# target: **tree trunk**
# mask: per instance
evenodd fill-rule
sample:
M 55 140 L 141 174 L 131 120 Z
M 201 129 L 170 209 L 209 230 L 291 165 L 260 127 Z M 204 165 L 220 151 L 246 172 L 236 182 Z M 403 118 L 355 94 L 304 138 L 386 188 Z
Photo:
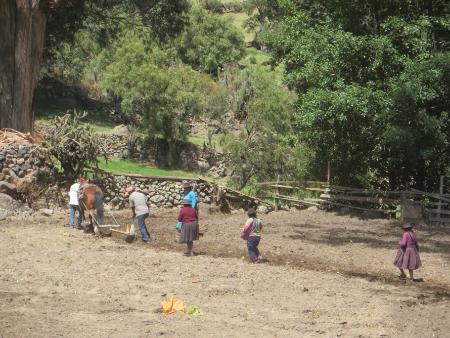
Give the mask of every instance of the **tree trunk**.
M 2 0 L 0 7 L 0 128 L 10 128 L 25 132 L 31 132 L 33 128 L 34 116 L 32 109 L 33 94 L 37 83 L 43 50 L 46 24 L 46 14 L 40 10 L 40 1 L 32 0 Z

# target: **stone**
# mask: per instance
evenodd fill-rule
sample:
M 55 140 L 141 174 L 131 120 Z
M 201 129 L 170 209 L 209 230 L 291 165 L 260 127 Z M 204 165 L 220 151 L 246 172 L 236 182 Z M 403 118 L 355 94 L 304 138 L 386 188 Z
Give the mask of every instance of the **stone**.
M 6 219 L 8 215 L 7 211 L 4 210 L 0 210 L 0 221 L 2 221 Z
M 200 171 L 204 172 L 209 170 L 211 167 L 208 162 L 204 161 L 199 161 L 198 160 L 197 165 Z
M 5 181 L 0 181 L 0 192 L 5 193 L 12 194 L 10 193 L 15 193 L 17 189 L 15 185 L 11 183 L 9 183 Z
M 38 210 L 40 211 L 39 212 L 42 214 L 46 216 L 50 216 L 53 215 L 54 212 L 53 209 L 43 208 Z
M 158 195 L 155 195 L 151 197 L 150 196 L 150 201 L 154 203 L 158 204 L 164 201 L 164 197 L 160 195 L 156 194 Z
M 308 207 L 307 210 L 310 211 L 317 212 L 318 210 L 317 206 L 310 206 L 312 207 Z
M 17 159 L 16 163 L 19 165 L 22 165 L 25 161 L 25 159 L 24 158 L 21 158 Z
M 0 209 L 5 210 L 11 210 L 13 205 L 13 203 L 14 201 L 12 197 L 6 194 L 2 193 L 0 193 Z

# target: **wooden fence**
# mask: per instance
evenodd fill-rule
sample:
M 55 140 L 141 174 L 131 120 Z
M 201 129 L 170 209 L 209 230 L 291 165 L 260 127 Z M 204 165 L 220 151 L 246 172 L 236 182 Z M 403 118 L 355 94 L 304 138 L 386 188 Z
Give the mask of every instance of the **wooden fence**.
M 439 193 L 431 193 L 413 189 L 402 191 L 389 191 L 348 187 L 328 184 L 327 182 L 315 181 L 296 182 L 292 181 L 281 181 L 263 182 L 258 185 L 264 186 L 269 193 L 266 197 L 274 200 L 277 207 L 284 203 L 303 207 L 314 206 L 330 209 L 343 207 L 360 211 L 376 213 L 390 217 L 396 217 L 403 220 L 420 221 L 438 224 L 450 224 L 450 194 L 446 193 L 446 180 L 450 180 L 442 175 Z M 310 196 L 316 193 L 316 197 L 299 197 L 299 191 L 308 192 Z

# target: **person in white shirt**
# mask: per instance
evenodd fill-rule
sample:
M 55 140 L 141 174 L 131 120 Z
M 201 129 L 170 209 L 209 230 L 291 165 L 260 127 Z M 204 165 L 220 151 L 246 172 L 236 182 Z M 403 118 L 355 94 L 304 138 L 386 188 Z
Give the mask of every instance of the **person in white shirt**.
M 145 223 L 145 219 L 149 217 L 148 199 L 146 195 L 140 192 L 135 191 L 135 188 L 130 186 L 126 190 L 126 196 L 128 196 L 133 219 L 137 218 L 138 225 L 140 229 L 142 237 L 142 240 L 146 243 L 150 244 L 151 240 L 150 238 L 150 234 L 147 228 Z
M 81 229 L 82 215 L 81 210 L 79 206 L 79 192 L 80 184 L 81 184 L 86 180 L 82 177 L 80 177 L 78 182 L 75 183 L 71 185 L 69 192 L 69 226 L 77 229 Z M 78 216 L 75 224 L 75 216 L 78 212 Z

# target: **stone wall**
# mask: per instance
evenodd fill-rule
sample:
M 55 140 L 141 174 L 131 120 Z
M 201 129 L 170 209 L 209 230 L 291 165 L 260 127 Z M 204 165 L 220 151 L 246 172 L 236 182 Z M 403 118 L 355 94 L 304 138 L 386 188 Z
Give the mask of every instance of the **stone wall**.
M 112 158 L 117 158 L 132 159 L 138 161 L 143 161 L 158 166 L 161 161 L 162 152 L 156 150 L 154 145 L 148 143 L 142 137 L 138 137 L 131 145 L 129 135 L 111 134 L 106 134 L 102 136 L 103 143 L 102 147 L 107 155 Z M 186 142 L 184 145 L 180 146 L 178 166 L 179 169 L 198 171 L 204 173 L 209 171 L 212 177 L 216 179 L 226 176 L 226 168 L 223 154 L 218 153 L 208 147 L 200 147 Z
M 36 146 L 31 144 L 10 144 L 0 148 L 0 181 L 12 182 L 15 178 L 22 178 L 29 175 L 33 181 L 40 179 L 41 177 L 50 176 L 52 172 L 49 165 L 46 162 L 45 157 L 41 156 L 36 150 Z
M 124 208 L 128 207 L 128 200 L 125 196 L 125 191 L 128 186 L 133 186 L 138 191 L 142 192 L 148 196 L 151 207 L 162 208 L 168 208 L 177 207 L 181 201 L 183 191 L 181 179 L 173 178 L 130 176 L 111 174 L 106 174 L 102 177 L 93 181 L 100 186 L 104 192 L 105 196 L 105 202 L 116 208 Z M 214 187 L 210 185 L 206 182 L 201 180 L 192 181 L 194 186 L 194 191 L 196 192 L 200 202 L 208 204 L 212 203 L 212 198 Z

